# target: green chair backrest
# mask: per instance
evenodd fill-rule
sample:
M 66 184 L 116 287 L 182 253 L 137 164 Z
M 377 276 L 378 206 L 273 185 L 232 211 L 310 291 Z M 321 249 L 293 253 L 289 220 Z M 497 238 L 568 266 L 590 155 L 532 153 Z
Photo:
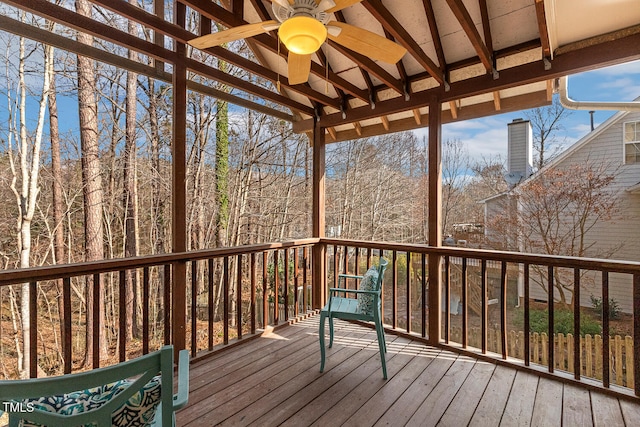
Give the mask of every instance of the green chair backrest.
M 75 426 L 93 423 L 98 426 L 111 426 L 113 413 L 139 391 L 156 375 L 161 374 L 161 386 L 160 405 L 156 410 L 156 425 L 171 426 L 173 421 L 173 346 L 165 346 L 158 351 L 116 365 L 84 372 L 54 377 L 22 380 L 8 380 L 0 381 L 0 411 L 9 412 L 10 426 L 18 426 L 21 419 L 47 426 Z M 98 408 L 71 415 L 66 415 L 35 409 L 30 405 L 18 404 L 25 399 L 31 399 L 48 396 L 56 396 L 97 387 L 131 378 L 135 378 L 129 386 Z

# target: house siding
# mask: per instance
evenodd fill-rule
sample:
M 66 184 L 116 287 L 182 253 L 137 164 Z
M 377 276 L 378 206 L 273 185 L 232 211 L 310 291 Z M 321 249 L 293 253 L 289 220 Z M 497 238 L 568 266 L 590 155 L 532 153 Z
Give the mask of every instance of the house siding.
M 630 112 L 625 114 L 618 114 L 614 120 L 606 124 L 606 128 L 599 129 L 579 141 L 557 160 L 552 163 L 554 168 L 568 168 L 573 165 L 600 162 L 606 165 L 608 173 L 617 174 L 614 182 L 610 185 L 609 190 L 618 193 L 620 202 L 620 213 L 610 221 L 597 223 L 585 236 L 587 247 L 591 246 L 588 256 L 605 257 L 607 252 L 614 251 L 610 258 L 631 261 L 640 261 L 640 230 L 638 226 L 640 218 L 640 194 L 625 191 L 640 182 L 640 164 L 624 164 L 623 122 L 640 121 L 640 113 Z M 629 275 L 609 274 L 609 297 L 615 300 L 623 312 L 632 312 L 633 307 L 632 288 L 632 279 Z M 581 305 L 591 306 L 591 295 L 597 298 L 601 298 L 602 275 L 585 276 L 581 293 Z M 547 301 L 547 294 L 540 285 L 531 286 L 531 297 L 538 300 Z

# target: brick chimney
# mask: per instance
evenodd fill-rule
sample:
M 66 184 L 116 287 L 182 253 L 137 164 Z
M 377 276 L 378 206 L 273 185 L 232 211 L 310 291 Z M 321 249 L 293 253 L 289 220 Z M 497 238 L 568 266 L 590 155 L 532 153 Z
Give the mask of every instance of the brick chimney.
M 508 148 L 507 171 L 505 178 L 512 187 L 530 176 L 533 172 L 532 135 L 532 130 L 530 121 L 517 118 L 508 124 Z

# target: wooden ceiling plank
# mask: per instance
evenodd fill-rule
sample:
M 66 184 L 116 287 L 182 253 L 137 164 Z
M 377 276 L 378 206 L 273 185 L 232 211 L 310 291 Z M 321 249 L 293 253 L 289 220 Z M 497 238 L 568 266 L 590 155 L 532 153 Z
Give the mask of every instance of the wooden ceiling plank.
M 396 42 L 403 46 L 416 60 L 438 83 L 443 84 L 445 80 L 443 71 L 433 62 L 409 33 L 386 8 L 380 0 L 369 0 L 361 4 L 379 21 L 385 30 L 392 34 Z
M 548 29 L 546 21 L 546 16 L 545 11 L 544 0 L 535 0 L 535 4 L 536 14 L 543 54 L 545 58 L 551 58 L 551 50 Z
M 477 53 L 482 63 L 488 72 L 493 71 L 493 65 L 492 56 L 486 45 L 483 41 L 471 17 L 462 0 L 446 0 L 447 3 L 462 27 Z

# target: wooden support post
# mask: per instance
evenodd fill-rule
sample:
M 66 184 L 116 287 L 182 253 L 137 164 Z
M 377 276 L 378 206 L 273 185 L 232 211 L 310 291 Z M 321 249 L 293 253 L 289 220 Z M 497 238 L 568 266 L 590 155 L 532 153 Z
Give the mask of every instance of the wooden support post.
M 313 237 L 325 237 L 325 155 L 324 128 L 315 124 L 313 135 L 313 205 L 312 209 Z M 324 244 L 317 244 L 313 246 L 313 258 L 312 256 L 313 268 L 312 272 L 313 276 L 312 286 L 313 288 L 313 309 L 319 309 L 324 306 L 326 298 L 326 288 L 325 284 L 326 276 L 325 266 L 326 258 L 326 248 Z
M 431 96 L 429 106 L 429 127 L 428 158 L 429 190 L 428 210 L 429 214 L 428 225 L 428 244 L 433 247 L 441 247 L 442 237 L 442 220 L 441 216 L 442 200 L 442 172 L 441 149 L 441 127 L 442 123 L 441 102 L 436 96 Z M 429 334 L 428 339 L 431 344 L 439 344 L 441 332 L 441 256 L 434 254 L 429 254 L 428 260 L 429 284 L 428 296 L 429 300 Z
M 176 42 L 176 52 L 179 58 L 184 58 L 186 61 L 177 61 L 173 66 L 173 129 L 172 152 L 172 244 L 173 252 L 182 252 L 186 251 L 186 155 L 187 89 L 186 46 L 182 43 Z M 172 312 L 172 338 L 176 360 L 179 351 L 186 348 L 186 282 L 187 270 L 185 261 L 173 265 L 171 306 Z M 175 23 L 181 27 L 185 27 L 186 13 L 186 6 L 179 2 L 175 2 Z

